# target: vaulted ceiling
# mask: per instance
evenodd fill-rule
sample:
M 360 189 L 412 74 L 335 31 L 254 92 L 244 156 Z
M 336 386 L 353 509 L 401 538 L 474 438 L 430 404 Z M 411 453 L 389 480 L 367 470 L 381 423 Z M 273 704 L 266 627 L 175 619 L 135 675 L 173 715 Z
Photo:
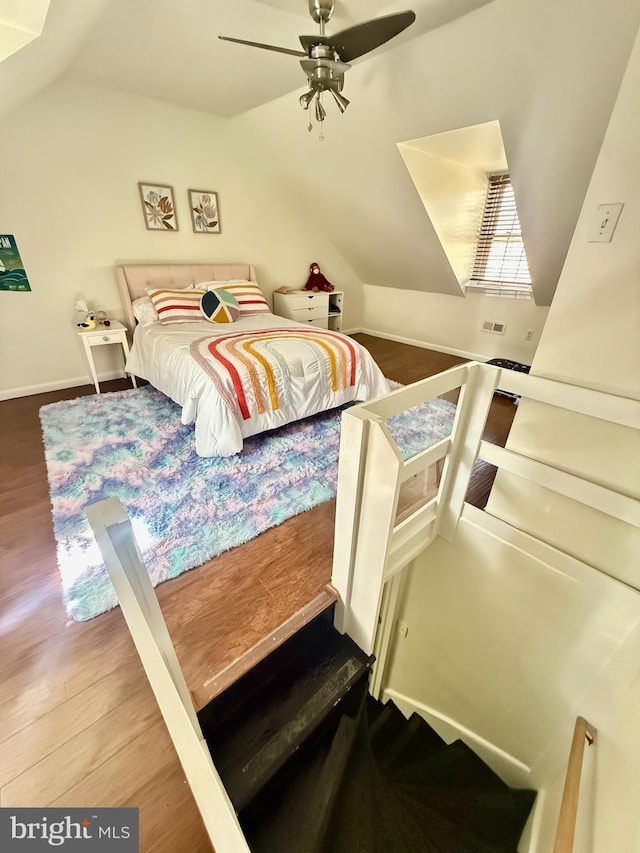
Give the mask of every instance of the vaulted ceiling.
M 362 283 L 461 295 L 460 287 L 398 151 L 397 144 L 483 122 L 500 121 L 517 200 L 537 304 L 550 305 L 640 18 L 639 4 L 624 4 L 613 17 L 605 0 L 342 0 L 327 28 L 329 34 L 370 18 L 403 10 L 409 3 L 417 13 L 417 22 L 393 41 L 356 61 L 345 79 L 345 93 L 353 102 L 343 117 L 331 109 L 324 144 L 305 132 L 309 117 L 300 110 L 297 95 L 304 91 L 306 79 L 297 58 L 217 40 L 219 34 L 297 49 L 299 35 L 317 32 L 304 0 L 130 0 L 52 0 L 42 34 L 0 64 L 0 118 L 59 78 L 131 93 L 228 118 L 229 133 L 245 140 L 245 156 L 266 158 L 270 169 L 282 174 L 281 187 L 296 212 L 303 203 L 313 233 L 340 252 Z M 22 0 L 1 0 L 7 7 Z
M 0 115 L 6 112 L 63 73 L 71 78 L 162 100 L 224 116 L 233 116 L 275 99 L 288 92 L 304 88 L 306 79 L 295 57 L 219 41 L 219 34 L 300 50 L 299 35 L 319 32 L 309 13 L 307 0 L 182 0 L 69 0 L 51 0 L 44 33 L 0 66 Z M 411 4 L 418 15 L 416 23 L 392 42 L 395 46 L 485 4 L 491 0 L 416 0 Z M 368 19 L 404 9 L 406 4 L 381 0 L 339 0 L 326 32 L 333 33 Z M 8 8 L 14 7 L 16 18 L 26 0 L 2 0 Z M 374 53 L 382 53 L 391 46 L 384 45 Z

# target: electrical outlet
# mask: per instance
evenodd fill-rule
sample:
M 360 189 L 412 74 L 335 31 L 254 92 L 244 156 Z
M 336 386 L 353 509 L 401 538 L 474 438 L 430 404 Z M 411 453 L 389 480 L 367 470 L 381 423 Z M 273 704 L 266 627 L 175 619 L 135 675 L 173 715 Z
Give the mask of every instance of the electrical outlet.
M 525 336 L 525 341 L 529 342 L 533 340 L 534 334 L 534 330 L 530 329 L 531 330 L 528 330 Z
M 397 626 L 398 633 L 401 638 L 406 638 L 408 634 L 408 625 L 402 621 L 398 621 Z

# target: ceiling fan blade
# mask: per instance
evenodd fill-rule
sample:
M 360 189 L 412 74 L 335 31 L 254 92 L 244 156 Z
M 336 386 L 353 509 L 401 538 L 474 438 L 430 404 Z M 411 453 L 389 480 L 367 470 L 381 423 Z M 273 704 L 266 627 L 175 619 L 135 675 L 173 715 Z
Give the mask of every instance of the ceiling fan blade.
M 230 37 L 218 36 L 219 39 L 235 43 L 285 54 L 301 57 L 306 57 L 307 53 L 303 51 L 279 47 Z
M 343 62 L 349 62 L 373 50 L 398 35 L 415 21 L 416 17 L 415 12 L 410 10 L 370 20 L 349 28 L 330 36 L 325 36 L 322 43 L 332 47 Z M 300 37 L 301 44 L 306 47 L 304 41 L 309 37 Z

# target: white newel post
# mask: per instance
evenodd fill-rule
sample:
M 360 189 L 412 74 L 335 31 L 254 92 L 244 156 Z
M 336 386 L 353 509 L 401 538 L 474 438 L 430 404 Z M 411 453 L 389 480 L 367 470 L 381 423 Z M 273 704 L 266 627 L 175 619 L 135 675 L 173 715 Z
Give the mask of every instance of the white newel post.
M 366 438 L 368 434 L 369 421 L 367 416 L 357 412 L 349 411 L 343 413 L 341 420 L 341 431 L 337 488 L 332 577 L 332 584 L 340 596 L 336 604 L 334 622 L 336 629 L 343 633 L 346 629 L 346 612 L 350 605 L 354 556 L 357 542 L 357 533 L 362 495 L 361 482 L 363 471 L 363 458 L 366 448 Z
M 445 462 L 441 483 L 437 531 L 439 535 L 452 542 L 461 515 L 470 478 L 480 445 L 495 390 L 498 385 L 500 370 L 494 367 L 475 363 L 468 366 L 467 380 L 461 391 L 451 437 L 452 441 L 452 450 Z
M 200 726 L 181 668 L 147 570 L 139 554 L 130 520 L 117 497 L 86 507 L 86 514 L 103 557 L 132 637 L 212 843 L 217 853 L 250 853 L 249 849 L 232 804 L 214 765 Z
M 362 429 L 349 421 L 359 422 L 363 416 L 358 413 L 354 416 L 347 412 L 343 416 L 343 431 L 346 425 L 345 441 L 349 443 L 349 450 L 345 448 L 349 462 L 341 484 L 344 488 L 343 499 L 337 503 L 337 531 L 343 526 L 353 525 L 351 530 L 346 529 L 336 536 L 333 583 L 339 588 L 344 608 L 340 626 L 366 653 L 371 654 L 373 650 L 384 581 L 384 573 L 391 533 L 394 525 L 398 501 L 399 477 L 402 459 L 383 422 L 375 416 L 369 416 L 368 429 L 364 430 L 366 438 L 355 476 L 357 451 L 350 441 L 356 441 Z M 357 503 L 356 518 L 341 515 L 347 504 L 351 506 Z M 361 492 L 361 499 L 356 500 L 352 495 L 357 481 Z

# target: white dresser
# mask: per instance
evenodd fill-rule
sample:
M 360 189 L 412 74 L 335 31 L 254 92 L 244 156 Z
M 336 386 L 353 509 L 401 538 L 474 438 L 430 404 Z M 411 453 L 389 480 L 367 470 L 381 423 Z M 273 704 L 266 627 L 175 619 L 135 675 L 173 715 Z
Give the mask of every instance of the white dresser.
M 303 290 L 299 290 L 286 293 L 274 292 L 274 314 L 321 328 L 342 331 L 343 292 L 339 291 L 317 293 Z

